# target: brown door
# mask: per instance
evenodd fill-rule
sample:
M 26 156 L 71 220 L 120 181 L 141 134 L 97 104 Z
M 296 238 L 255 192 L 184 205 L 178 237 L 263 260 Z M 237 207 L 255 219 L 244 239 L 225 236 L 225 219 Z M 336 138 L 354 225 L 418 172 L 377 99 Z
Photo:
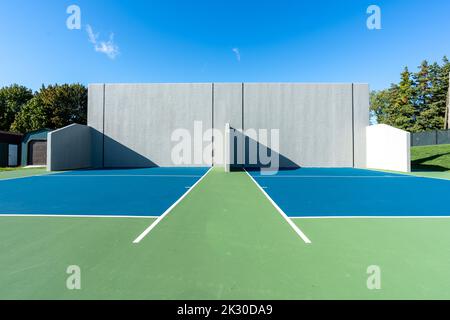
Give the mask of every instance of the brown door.
M 28 165 L 46 165 L 47 159 L 47 141 L 43 141 L 37 140 L 35 141 L 31 141 L 29 144 L 28 161 Z

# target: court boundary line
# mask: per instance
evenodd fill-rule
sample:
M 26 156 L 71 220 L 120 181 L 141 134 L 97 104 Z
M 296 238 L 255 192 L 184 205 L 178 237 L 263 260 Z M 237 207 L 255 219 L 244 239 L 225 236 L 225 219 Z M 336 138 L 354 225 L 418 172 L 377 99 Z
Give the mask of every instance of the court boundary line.
M 89 174 L 84 175 L 70 174 L 65 175 L 61 174 L 54 174 L 48 176 L 55 177 L 61 177 L 65 178 L 70 177 L 97 177 L 95 178 L 102 177 L 151 177 L 155 177 L 172 178 L 170 177 L 177 178 L 200 178 L 203 176 L 201 175 L 107 175 L 109 174 L 101 175 L 102 174 L 96 175 L 87 175 Z
M 144 219 L 156 219 L 159 217 L 157 216 L 147 216 L 125 215 L 72 215 L 54 214 L 56 215 L 48 214 L 1 214 L 0 212 L 0 219 L 3 217 L 19 217 L 17 218 L 24 217 L 47 218 L 53 218 L 51 217 L 60 218 L 123 218 Z
M 406 179 L 419 178 L 416 176 L 407 176 L 409 175 L 401 176 L 332 176 L 306 175 L 286 175 L 270 176 L 266 176 L 260 175 L 262 176 L 258 176 L 258 178 L 276 178 L 280 179 L 285 178 L 324 178 L 328 179 L 332 178 L 336 178 L 355 179 L 353 178 L 362 179 L 385 179 L 383 178 L 390 179 Z
M 291 227 L 301 238 L 306 244 L 311 244 L 312 242 L 311 241 L 301 230 L 286 214 L 275 202 L 267 193 L 250 174 L 246 169 L 245 171 L 258 188 L 265 196 L 273 206 L 280 214 Z
M 146 229 L 132 242 L 135 244 L 139 244 L 156 226 L 174 209 L 191 191 L 195 189 L 195 188 L 211 171 L 214 167 L 211 167 L 202 177 L 183 194 L 178 200 L 174 203 L 160 216 Z
M 299 217 L 301 216 L 291 217 L 289 218 L 291 219 L 298 219 L 311 220 L 318 219 L 316 220 L 337 219 L 450 219 L 450 215 L 446 216 L 316 216 L 318 217 L 311 216 Z

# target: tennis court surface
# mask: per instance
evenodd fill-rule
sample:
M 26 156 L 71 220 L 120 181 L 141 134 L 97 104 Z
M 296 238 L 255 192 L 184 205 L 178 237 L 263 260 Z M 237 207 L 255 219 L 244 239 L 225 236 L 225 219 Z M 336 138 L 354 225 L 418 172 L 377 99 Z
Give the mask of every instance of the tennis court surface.
M 0 215 L 38 215 L 121 216 L 156 217 L 161 215 L 178 199 L 188 190 L 207 172 L 208 168 L 150 168 L 148 169 L 83 170 L 53 174 L 3 181 L 0 185 L 0 199 L 1 207 Z
M 219 168 L 155 168 L 149 169 L 95 170 L 77 171 L 0 181 L 0 298 L 5 299 L 439 299 L 450 298 L 450 249 L 450 213 L 444 201 L 450 189 L 450 181 L 421 178 L 367 170 L 345 169 L 302 169 L 281 171 L 275 175 L 265 176 L 256 171 L 225 173 Z M 81 290 L 70 290 L 66 287 L 68 266 L 79 266 L 81 273 Z M 381 289 L 369 290 L 367 269 L 376 265 L 381 272 Z
M 351 168 L 337 168 L 329 169 L 304 168 L 300 169 L 280 171 L 273 175 L 264 175 L 260 171 L 250 172 L 251 175 L 257 182 L 289 217 L 361 217 L 426 216 L 450 216 L 450 208 L 444 200 L 450 193 L 450 183 L 444 180 L 421 178 L 412 176 Z

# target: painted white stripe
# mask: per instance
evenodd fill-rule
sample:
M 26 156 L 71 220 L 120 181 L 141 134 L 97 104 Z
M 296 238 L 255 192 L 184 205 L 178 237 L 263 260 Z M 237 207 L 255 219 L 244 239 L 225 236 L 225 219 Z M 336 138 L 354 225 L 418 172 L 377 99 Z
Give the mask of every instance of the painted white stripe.
M 135 244 L 137 244 L 141 242 L 143 238 L 159 224 L 176 206 L 194 189 L 208 174 L 213 168 L 211 167 L 192 187 L 188 189 L 186 193 L 185 193 L 173 204 L 160 216 L 141 234 L 132 242 Z
M 312 216 L 307 216 L 303 217 L 289 217 L 292 219 L 308 219 L 312 220 L 317 219 L 325 220 L 326 219 L 429 219 L 441 219 L 439 218 L 445 219 L 449 219 L 450 217 L 450 216 L 320 216 L 316 217 Z
M 51 175 L 51 177 L 65 178 L 82 177 L 133 177 L 155 177 L 174 178 L 199 178 L 203 176 L 199 175 L 112 175 L 108 174 L 102 175 L 85 175 L 69 174 L 67 175 Z
M 279 179 L 286 178 L 324 178 L 328 179 L 330 178 L 361 179 L 382 179 L 386 178 L 393 179 L 405 179 L 418 178 L 414 176 L 331 176 L 333 175 L 328 176 L 324 176 L 304 175 L 287 175 L 269 176 L 259 175 L 255 177 L 258 178 L 275 178 Z
M 1 214 L 0 212 L 0 218 L 5 217 L 42 217 L 49 218 L 53 217 L 64 218 L 123 218 L 144 219 L 155 219 L 159 217 L 157 216 L 144 216 L 122 215 L 63 215 L 59 214 L 55 215 L 47 214 Z
M 248 172 L 246 171 L 247 175 L 249 176 L 259 189 L 266 197 L 275 208 L 288 223 L 292 228 L 302 239 L 306 244 L 311 244 L 310 240 L 300 229 L 284 212 L 273 200 L 266 192 Z

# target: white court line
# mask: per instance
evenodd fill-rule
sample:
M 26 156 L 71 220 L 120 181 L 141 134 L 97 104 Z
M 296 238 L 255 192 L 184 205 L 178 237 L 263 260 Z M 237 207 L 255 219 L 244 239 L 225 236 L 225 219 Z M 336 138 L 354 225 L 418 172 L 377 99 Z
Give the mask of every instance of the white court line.
M 141 243 L 139 242 L 151 231 L 169 214 L 186 196 L 204 179 L 213 168 L 211 167 L 192 187 L 188 189 L 186 193 L 185 193 L 173 204 L 160 216 L 141 234 L 132 242 L 135 244 Z
M 399 179 L 405 179 L 418 178 L 415 176 L 325 176 L 303 175 L 287 175 L 269 176 L 261 175 L 256 177 L 261 178 L 279 178 L 277 179 L 286 178 L 328 178 L 326 179 L 333 178 L 342 178 L 369 179 L 381 179 L 385 178 L 394 179 L 392 178 Z
M 277 210 L 293 229 L 302 239 L 306 244 L 311 244 L 310 240 L 300 229 L 284 212 L 273 200 L 266 192 L 257 182 L 249 173 L 250 172 L 246 171 L 247 174 L 266 197 Z
M 123 218 L 144 219 L 155 219 L 159 216 L 149 216 L 117 215 L 65 215 L 57 214 L 53 215 L 49 214 L 1 214 L 0 212 L 0 218 L 5 217 L 42 217 L 49 218 L 53 217 L 64 218 Z
M 292 219 L 303 219 L 307 220 L 322 219 L 322 220 L 329 219 L 425 219 L 429 218 L 432 219 L 449 219 L 450 217 L 450 216 L 320 216 L 316 217 L 312 216 L 308 216 L 302 217 L 298 216 L 296 217 L 289 217 Z
M 186 178 L 199 178 L 203 176 L 199 175 L 83 175 L 69 174 L 65 175 L 59 174 L 54 174 L 56 175 L 51 175 L 51 177 L 65 178 L 72 177 L 128 177 L 157 177 L 172 178 L 170 177 L 179 178 L 179 177 Z

